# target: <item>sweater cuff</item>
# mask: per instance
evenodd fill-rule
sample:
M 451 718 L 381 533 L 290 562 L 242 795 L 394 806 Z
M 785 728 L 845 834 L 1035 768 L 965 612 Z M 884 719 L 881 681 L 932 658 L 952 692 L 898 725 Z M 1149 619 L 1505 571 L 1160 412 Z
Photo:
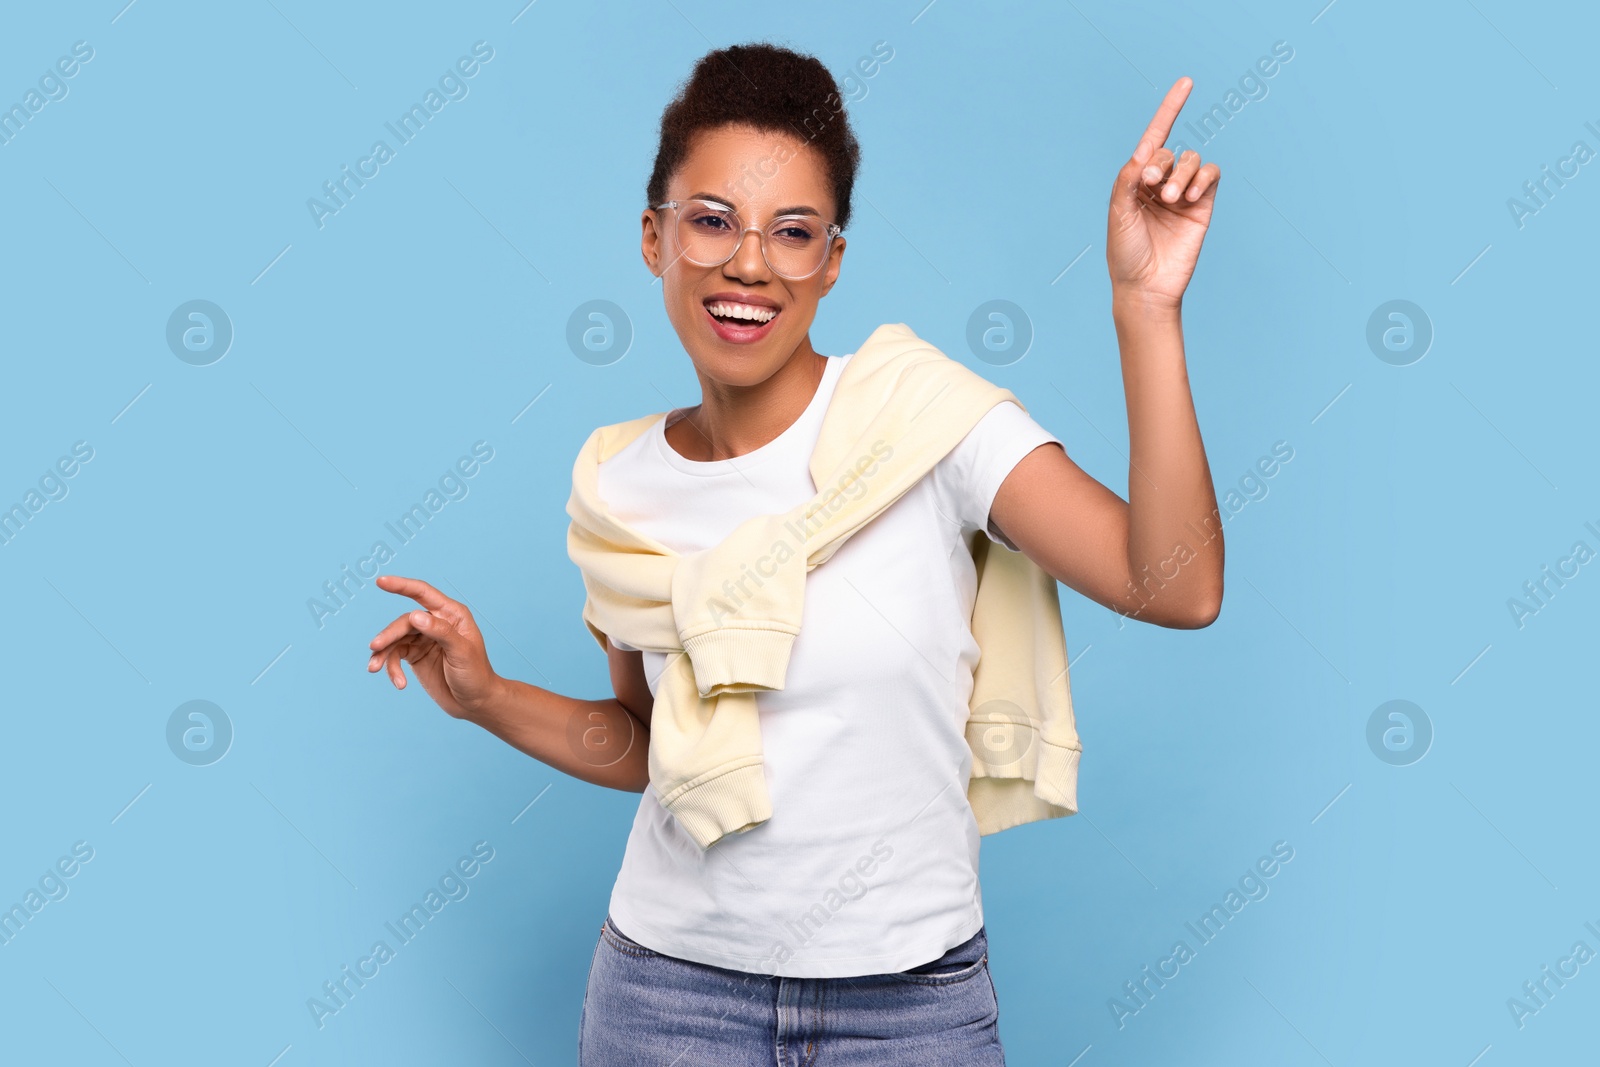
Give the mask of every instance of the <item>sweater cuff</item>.
M 795 634 L 783 630 L 722 627 L 683 639 L 683 647 L 691 662 L 698 692 L 702 698 L 725 692 L 746 692 L 755 689 L 782 690 Z
M 701 848 L 705 849 L 727 834 L 747 830 L 771 817 L 770 800 L 766 784 L 763 764 L 758 762 L 723 774 L 678 793 L 662 803 Z
M 1077 792 L 1078 770 L 1082 748 L 1061 746 L 1045 742 L 1041 737 L 1034 778 L 1034 793 L 1040 799 L 1073 813 L 1078 811 Z

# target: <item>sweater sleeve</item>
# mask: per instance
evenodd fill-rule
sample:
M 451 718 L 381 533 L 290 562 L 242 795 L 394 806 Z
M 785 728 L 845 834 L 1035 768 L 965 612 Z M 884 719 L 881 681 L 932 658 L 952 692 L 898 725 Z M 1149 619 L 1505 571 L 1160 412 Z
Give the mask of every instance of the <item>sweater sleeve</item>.
M 999 404 L 985 414 L 963 440 L 932 471 L 938 506 L 948 520 L 959 525 L 963 533 L 980 530 L 996 542 L 1012 550 L 1017 550 L 990 522 L 989 514 L 994 498 L 1005 479 L 1022 459 L 1040 445 L 1052 442 L 1062 444 L 1058 438 L 1040 425 L 1017 404 L 1007 401 Z

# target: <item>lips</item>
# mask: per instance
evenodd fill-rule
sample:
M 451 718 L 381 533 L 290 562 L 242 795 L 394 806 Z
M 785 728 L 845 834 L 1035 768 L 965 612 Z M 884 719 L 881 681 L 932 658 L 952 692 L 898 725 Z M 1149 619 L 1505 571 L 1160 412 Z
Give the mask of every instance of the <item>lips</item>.
M 713 331 L 719 338 L 729 343 L 746 344 L 761 340 L 769 333 L 782 311 L 772 300 L 747 294 L 719 293 L 707 298 L 703 304 L 705 313 Z

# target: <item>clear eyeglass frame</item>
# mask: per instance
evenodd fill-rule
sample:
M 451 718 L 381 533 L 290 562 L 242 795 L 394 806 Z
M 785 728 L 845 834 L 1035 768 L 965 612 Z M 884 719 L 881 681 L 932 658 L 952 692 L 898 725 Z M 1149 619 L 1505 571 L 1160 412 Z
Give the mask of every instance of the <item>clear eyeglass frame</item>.
M 688 252 L 688 244 L 682 232 L 683 214 L 679 210 L 675 234 L 684 258 L 698 266 L 707 267 L 720 266 L 732 259 L 742 245 L 745 234 L 752 231 L 757 232 L 763 260 L 775 275 L 793 281 L 803 280 L 815 275 L 825 265 L 833 240 L 842 234 L 842 228 L 830 221 L 825 227 L 825 238 L 816 265 L 809 270 L 799 274 L 785 272 L 773 263 L 769 250 L 771 235 L 782 223 L 799 221 L 812 226 L 818 221 L 814 215 L 791 214 L 775 217 L 764 227 L 743 224 L 743 218 L 735 208 L 721 202 L 694 199 L 690 200 L 670 200 L 654 206 L 652 210 L 679 209 L 689 204 L 703 205 L 730 214 L 738 225 L 735 239 L 731 244 L 728 254 L 713 262 L 694 258 Z

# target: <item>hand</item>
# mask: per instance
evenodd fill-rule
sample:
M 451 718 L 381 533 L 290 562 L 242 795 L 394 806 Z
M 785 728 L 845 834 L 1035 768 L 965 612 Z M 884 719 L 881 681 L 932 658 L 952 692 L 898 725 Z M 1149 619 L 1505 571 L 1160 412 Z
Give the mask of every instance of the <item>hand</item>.
M 404 689 L 407 682 L 400 661 L 408 661 L 429 695 L 452 717 L 467 718 L 495 691 L 501 679 L 490 666 L 482 636 L 467 608 L 420 580 L 385 574 L 375 580 L 380 589 L 414 598 L 425 610 L 408 611 L 389 624 L 368 645 L 373 651 L 367 667 L 370 674 L 386 667 L 395 688 Z
M 1201 164 L 1200 156 L 1191 149 L 1175 160 L 1172 150 L 1162 147 L 1192 87 L 1192 80 L 1184 76 L 1169 90 L 1128 162 L 1119 170 L 1110 203 L 1107 242 L 1107 257 L 1114 293 L 1133 295 L 1144 303 L 1177 308 L 1193 272 L 1212 213 L 1221 169 L 1214 163 Z

